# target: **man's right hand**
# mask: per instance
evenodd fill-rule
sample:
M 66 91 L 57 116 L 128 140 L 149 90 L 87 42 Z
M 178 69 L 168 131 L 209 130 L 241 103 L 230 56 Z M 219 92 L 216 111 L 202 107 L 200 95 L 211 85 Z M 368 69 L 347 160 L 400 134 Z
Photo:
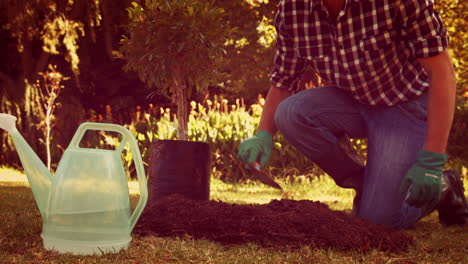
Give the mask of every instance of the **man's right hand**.
M 249 169 L 249 164 L 254 162 L 259 161 L 263 169 L 270 157 L 273 146 L 273 139 L 272 134 L 266 131 L 257 131 L 254 136 L 245 139 L 239 144 L 238 158 L 243 162 L 245 167 Z

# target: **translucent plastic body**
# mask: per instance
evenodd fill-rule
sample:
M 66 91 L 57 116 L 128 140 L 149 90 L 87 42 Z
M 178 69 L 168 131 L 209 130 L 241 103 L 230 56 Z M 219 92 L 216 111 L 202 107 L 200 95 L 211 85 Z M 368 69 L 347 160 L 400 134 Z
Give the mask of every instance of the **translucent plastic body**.
M 44 221 L 42 237 L 46 248 L 79 254 L 98 254 L 102 252 L 115 251 L 126 248 L 131 240 L 131 233 L 146 204 L 147 196 L 146 178 L 140 153 L 133 135 L 124 127 L 110 124 L 90 123 L 84 123 L 79 128 L 72 141 L 62 157 L 52 184 L 48 212 L 44 217 Z M 87 130 L 101 130 L 118 132 L 123 136 L 120 146 L 115 150 L 80 148 L 79 143 Z M 126 174 L 122 163 L 121 152 L 128 141 L 132 152 L 140 186 L 140 199 L 131 217 L 130 208 L 129 193 Z
M 8 131 L 13 139 L 43 218 L 43 225 L 42 236 L 45 248 L 63 253 L 84 254 L 99 254 L 111 251 L 115 252 L 128 247 L 131 237 L 131 233 L 147 202 L 147 184 L 140 152 L 135 139 L 131 133 L 122 126 L 98 123 L 85 123 L 80 126 L 70 144 L 64 153 L 54 176 L 51 175 L 17 130 L 10 125 L 12 119 L 4 114 L 0 118 L 0 127 Z M 79 143 L 87 130 L 99 130 L 116 132 L 122 134 L 122 142 L 116 150 L 93 149 L 79 147 Z M 140 197 L 136 207 L 131 215 L 127 178 L 121 156 L 121 152 L 127 143 L 130 145 L 138 177 L 140 192 Z

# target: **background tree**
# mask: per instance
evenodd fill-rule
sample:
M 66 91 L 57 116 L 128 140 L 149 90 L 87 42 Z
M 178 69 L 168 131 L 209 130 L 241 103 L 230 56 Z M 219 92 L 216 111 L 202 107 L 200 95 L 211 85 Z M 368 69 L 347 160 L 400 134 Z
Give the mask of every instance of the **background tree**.
M 195 92 L 202 92 L 210 84 L 216 84 L 221 75 L 222 58 L 227 54 L 224 47 L 230 32 L 230 26 L 224 18 L 224 10 L 214 5 L 214 1 L 198 0 L 175 0 L 171 1 L 159 0 L 148 0 L 143 7 L 134 1 L 132 7 L 128 8 L 130 23 L 128 29 L 130 36 L 123 38 L 121 50 L 125 59 L 127 60 L 126 69 L 136 71 L 142 81 L 146 82 L 151 87 L 155 87 L 157 91 L 172 98 L 172 102 L 177 105 L 177 115 L 179 130 L 179 140 L 188 140 L 187 126 L 188 110 L 188 97 Z
M 0 35 L 2 39 L 0 43 L 0 55 L 2 59 L 0 65 L 0 112 L 6 112 L 14 114 L 19 120 L 18 124 L 28 140 L 36 150 L 39 149 L 39 140 L 33 140 L 41 137 L 43 131 L 39 131 L 37 125 L 46 117 L 40 105 L 42 91 L 40 86 L 34 85 L 40 77 L 39 72 L 45 72 L 48 64 L 54 59 L 61 58 L 63 67 L 60 71 L 68 70 L 78 77 L 79 71 L 79 57 L 77 53 L 79 38 L 84 36 L 85 28 L 89 32 L 100 24 L 99 1 L 93 1 L 83 6 L 84 1 L 34 0 L 6 0 L 0 2 Z M 3 136 L 1 141 L 6 142 Z
M 45 117 L 40 104 L 41 96 L 46 93 L 45 87 L 34 85 L 42 76 L 38 73 L 46 71 L 47 64 L 57 65 L 57 71 L 71 77 L 69 81 L 65 81 L 58 102 L 64 107 L 56 113 L 57 128 L 53 130 L 55 144 L 59 150 L 66 147 L 79 124 L 91 118 L 90 111 L 98 112 L 107 104 L 112 105 L 116 117 L 125 118 L 114 121 L 121 122 L 128 121 L 136 105 L 144 102 L 144 86 L 135 74 L 122 72 L 123 62 L 115 59 L 113 53 L 117 48 L 123 31 L 122 26 L 128 20 L 125 8 L 130 4 L 130 0 L 70 0 L 66 1 L 56 0 L 5 0 L 0 3 L 0 112 L 10 113 L 18 117 L 18 126 L 32 146 L 41 157 L 45 157 L 41 143 L 37 139 L 43 135 L 42 126 L 37 126 Z M 0 144 L 7 154 L 14 151 L 7 136 L 0 132 Z M 15 161 L 16 155 L 6 155 L 7 160 Z M 5 159 L 5 155 L 0 155 L 0 163 Z M 58 150 L 57 155 L 62 154 Z
M 274 53 L 276 32 L 274 28 L 273 21 L 277 8 L 278 0 L 243 0 L 239 1 L 225 0 L 218 0 L 217 2 L 222 8 L 226 10 L 226 18 L 236 30 L 231 33 L 228 44 L 226 47 L 228 56 L 224 60 L 224 70 L 228 75 L 223 82 L 224 86 L 219 89 L 227 98 L 232 99 L 241 97 L 245 99 L 249 104 L 255 101 L 259 93 L 266 94 L 270 86 L 269 75 L 272 69 Z

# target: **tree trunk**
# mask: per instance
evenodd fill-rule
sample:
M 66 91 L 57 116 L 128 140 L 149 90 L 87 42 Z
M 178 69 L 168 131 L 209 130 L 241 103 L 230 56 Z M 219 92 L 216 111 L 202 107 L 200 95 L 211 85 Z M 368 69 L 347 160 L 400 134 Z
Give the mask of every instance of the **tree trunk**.
M 109 5 L 111 4 L 109 0 L 103 0 L 102 3 L 102 13 L 103 19 L 102 19 L 104 34 L 105 48 L 108 58 L 112 61 L 114 57 L 112 53 L 113 50 L 112 41 L 113 32 L 112 27 L 112 23 L 111 19 L 112 19 Z
M 180 67 L 176 67 L 175 70 L 173 97 L 175 99 L 174 103 L 176 103 L 177 107 L 178 132 L 178 139 L 181 140 L 188 141 L 188 108 L 187 87 L 182 77 Z

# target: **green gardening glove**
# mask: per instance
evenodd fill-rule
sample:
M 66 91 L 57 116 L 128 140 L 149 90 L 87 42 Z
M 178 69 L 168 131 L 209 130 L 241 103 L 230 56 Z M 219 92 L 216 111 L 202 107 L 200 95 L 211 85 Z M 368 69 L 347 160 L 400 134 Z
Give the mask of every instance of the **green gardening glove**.
M 435 208 L 441 196 L 441 184 L 443 172 L 443 167 L 447 159 L 447 155 L 442 153 L 433 152 L 424 150 L 421 150 L 418 154 L 416 162 L 408 171 L 400 187 L 400 191 L 403 195 L 409 191 L 406 201 L 409 205 L 420 208 L 424 207 L 427 208 Z
M 265 131 L 257 131 L 254 136 L 245 139 L 240 143 L 237 157 L 243 162 L 246 168 L 250 168 L 249 164 L 260 160 L 261 167 L 264 167 L 270 157 L 273 146 L 273 140 L 272 136 L 269 132 Z

